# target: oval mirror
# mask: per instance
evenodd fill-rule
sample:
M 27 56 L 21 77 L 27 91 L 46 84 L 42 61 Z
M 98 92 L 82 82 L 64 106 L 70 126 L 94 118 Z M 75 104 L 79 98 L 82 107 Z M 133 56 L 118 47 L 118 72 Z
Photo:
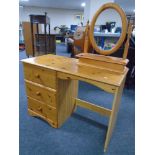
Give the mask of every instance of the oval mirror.
M 126 16 L 124 12 L 117 4 L 113 3 L 108 3 L 104 5 L 96 12 L 96 13 L 93 18 L 90 27 L 90 38 L 92 45 L 96 52 L 97 52 L 104 55 L 109 55 L 117 51 L 120 47 L 124 41 L 126 36 L 127 27 L 127 23 Z

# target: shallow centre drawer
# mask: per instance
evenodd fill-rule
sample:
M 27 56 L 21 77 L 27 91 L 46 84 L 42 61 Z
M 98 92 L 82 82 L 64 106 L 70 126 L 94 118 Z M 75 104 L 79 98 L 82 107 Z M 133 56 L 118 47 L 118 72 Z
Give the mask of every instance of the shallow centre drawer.
M 48 87 L 56 89 L 56 71 L 46 69 L 42 67 L 38 67 L 30 64 L 24 64 L 24 71 L 25 79 L 31 81 L 35 82 Z
M 40 86 L 36 84 L 34 84 L 31 82 L 25 81 L 26 85 L 26 88 L 27 96 L 31 97 L 38 100 L 51 106 L 56 107 L 56 90 L 48 89 L 44 87 L 43 88 L 40 84 Z

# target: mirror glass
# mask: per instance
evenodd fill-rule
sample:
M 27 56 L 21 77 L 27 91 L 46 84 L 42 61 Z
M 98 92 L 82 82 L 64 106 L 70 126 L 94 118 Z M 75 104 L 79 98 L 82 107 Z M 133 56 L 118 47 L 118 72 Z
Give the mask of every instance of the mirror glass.
M 122 27 L 122 22 L 121 17 L 117 11 L 113 9 L 107 9 L 102 12 L 101 12 L 97 18 L 94 28 L 94 38 L 97 45 L 101 50 L 110 50 L 115 47 L 121 35 Z

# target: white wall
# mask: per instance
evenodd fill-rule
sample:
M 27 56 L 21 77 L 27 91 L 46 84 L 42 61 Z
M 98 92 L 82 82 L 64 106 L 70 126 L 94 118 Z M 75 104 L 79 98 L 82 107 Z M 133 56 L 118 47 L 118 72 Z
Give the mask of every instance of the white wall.
M 86 5 L 84 9 L 84 25 L 86 25 L 88 20 L 90 20 L 90 0 L 87 0 L 86 3 Z
M 113 0 L 90 0 L 86 2 L 86 6 L 84 10 L 84 23 L 86 23 L 89 19 L 90 23 L 92 19 L 96 12 L 100 7 L 106 3 L 113 2 L 115 1 Z M 110 21 L 115 21 L 116 23 L 116 27 L 121 27 L 122 25 L 121 19 L 118 13 L 113 9 L 108 9 L 106 10 L 100 14 L 97 20 L 95 25 L 104 25 L 107 21 L 112 22 Z
M 114 0 L 90 0 L 90 19 L 91 21 L 93 17 L 96 12 L 103 4 L 111 2 L 114 2 Z
M 90 23 L 92 19 L 97 10 L 104 4 L 110 2 L 114 2 L 114 0 L 87 0 L 86 3 L 86 7 L 84 9 L 84 25 L 89 19 Z
M 30 21 L 29 15 L 32 14 L 42 14 L 43 16 L 44 12 L 47 12 L 49 17 L 50 17 L 51 27 L 52 28 L 54 28 L 56 26 L 65 25 L 69 27 L 70 29 L 70 25 L 75 24 L 75 25 L 80 24 L 79 21 L 78 22 L 75 18 L 75 15 L 79 14 L 83 14 L 84 12 L 80 10 L 75 10 L 59 9 L 48 8 L 32 7 L 26 7 L 26 6 L 22 8 L 19 8 L 19 20 L 20 22 L 25 21 Z
M 106 10 L 99 15 L 95 24 L 96 25 L 105 25 L 107 21 L 108 22 L 116 22 L 116 27 L 122 27 L 122 23 L 121 18 L 118 12 L 113 9 L 108 9 Z

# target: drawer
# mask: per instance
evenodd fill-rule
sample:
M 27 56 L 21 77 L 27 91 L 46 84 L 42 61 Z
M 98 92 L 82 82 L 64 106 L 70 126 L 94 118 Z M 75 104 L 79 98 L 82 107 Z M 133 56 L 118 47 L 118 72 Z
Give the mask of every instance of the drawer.
M 34 83 L 30 82 L 29 82 L 25 80 L 26 84 L 26 90 L 27 96 L 31 97 L 38 100 L 51 106 L 56 107 L 56 91 L 51 89 L 46 88 L 40 85 L 40 86 Z
M 56 108 L 54 108 L 45 104 L 34 99 L 30 97 L 28 97 L 28 109 L 29 109 L 38 114 L 41 116 L 42 116 L 47 119 L 51 122 L 52 122 L 52 125 L 56 125 L 57 123 L 57 113 Z
M 45 108 L 46 110 L 44 103 L 43 105 L 40 101 L 39 103 L 38 101 L 28 97 L 28 109 L 29 109 L 34 112 L 42 116 L 42 117 L 46 117 L 46 113 L 44 112 L 46 111 Z
M 50 106 L 46 105 L 45 109 L 46 117 L 48 120 L 55 122 L 57 122 L 57 112 L 56 108 L 54 108 Z
M 56 71 L 46 69 L 42 67 L 35 66 L 30 64 L 24 64 L 24 71 L 25 79 L 31 81 L 32 81 L 45 86 L 56 89 Z

